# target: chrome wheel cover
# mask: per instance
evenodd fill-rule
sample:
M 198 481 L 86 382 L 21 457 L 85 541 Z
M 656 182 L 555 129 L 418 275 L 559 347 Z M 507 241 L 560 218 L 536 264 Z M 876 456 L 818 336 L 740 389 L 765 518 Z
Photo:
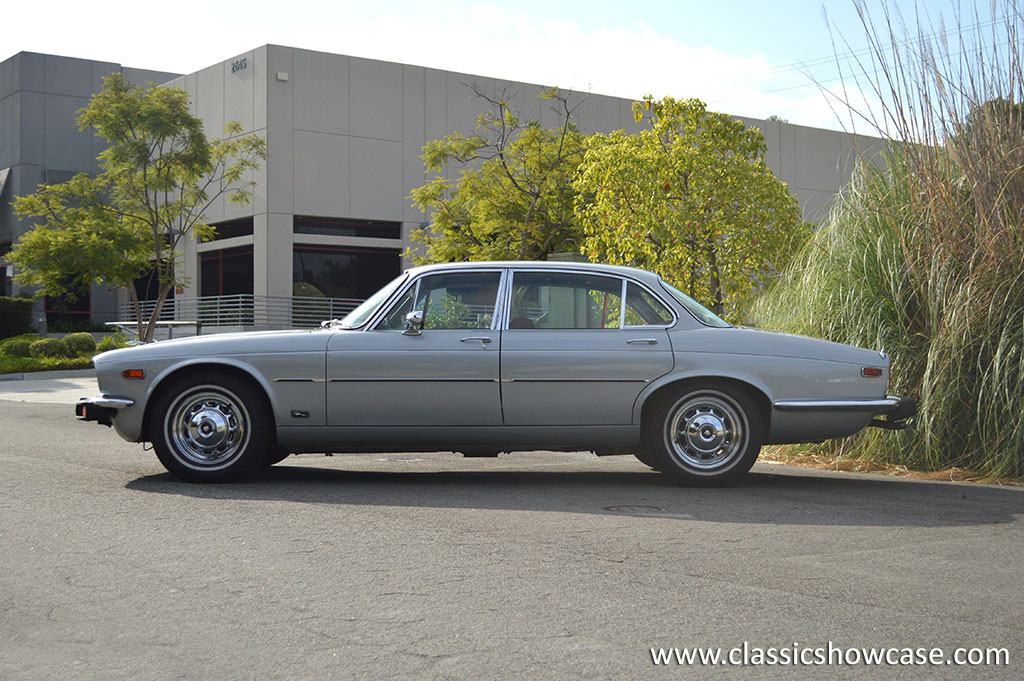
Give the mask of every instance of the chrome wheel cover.
M 689 468 L 709 471 L 722 468 L 738 458 L 745 449 L 749 438 L 748 427 L 745 414 L 727 395 L 710 391 L 686 397 L 679 401 L 671 411 L 665 425 L 665 437 L 668 450 L 678 462 Z
M 175 455 L 182 463 L 191 467 L 207 469 L 223 467 L 235 459 L 246 447 L 250 434 L 250 418 L 243 402 L 233 393 L 221 387 L 206 385 L 192 388 L 179 395 L 168 410 L 164 425 L 167 439 Z

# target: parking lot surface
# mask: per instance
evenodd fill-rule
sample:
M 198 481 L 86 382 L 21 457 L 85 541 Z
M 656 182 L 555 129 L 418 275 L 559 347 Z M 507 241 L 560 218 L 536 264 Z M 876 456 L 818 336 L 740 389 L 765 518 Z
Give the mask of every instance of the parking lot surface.
M 37 392 L 0 387 L 0 500 L 0 679 L 259 679 L 864 678 L 1020 679 L 1024 649 L 1024 491 L 1013 488 L 889 479 L 758 464 L 741 485 L 726 489 L 675 488 L 631 457 L 598 458 L 584 453 L 531 453 L 470 460 L 453 453 L 294 456 L 247 482 L 228 485 L 185 485 L 165 473 L 154 456 L 99 425 L 75 422 L 70 404 L 92 387 L 86 379 Z M 848 647 L 1003 647 L 1009 651 L 1009 666 L 747 666 L 653 665 L 651 647 L 824 646 Z

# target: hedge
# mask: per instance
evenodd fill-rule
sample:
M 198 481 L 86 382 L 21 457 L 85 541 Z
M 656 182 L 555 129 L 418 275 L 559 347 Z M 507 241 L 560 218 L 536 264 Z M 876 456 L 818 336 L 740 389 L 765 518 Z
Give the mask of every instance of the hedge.
M 33 358 L 51 357 L 72 357 L 73 353 L 64 340 L 59 338 L 45 338 L 32 343 L 29 350 L 30 354 Z
M 91 333 L 85 332 L 80 332 L 67 335 L 64 340 L 68 347 L 72 352 L 76 356 L 95 352 L 97 348 L 96 342 Z

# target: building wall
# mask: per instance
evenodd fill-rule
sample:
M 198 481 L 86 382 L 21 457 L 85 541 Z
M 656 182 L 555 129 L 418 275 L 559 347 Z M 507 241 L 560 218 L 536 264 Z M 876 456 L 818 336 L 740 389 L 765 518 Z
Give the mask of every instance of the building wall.
M 10 197 L 32 191 L 41 181 L 60 181 L 81 170 L 94 171 L 103 140 L 74 129 L 75 114 L 101 86 L 101 76 L 119 69 L 135 82 L 151 80 L 181 87 L 190 94 L 193 112 L 204 120 L 208 136 L 220 136 L 229 121 L 239 121 L 244 133 L 264 136 L 268 150 L 267 163 L 250 177 L 257 183 L 250 205 L 240 207 L 218 200 L 207 214 L 211 223 L 252 217 L 253 235 L 186 245 L 184 261 L 189 282 L 183 293 L 190 297 L 201 294 L 200 257 L 220 249 L 246 247 L 253 249 L 253 294 L 283 296 L 292 295 L 292 252 L 296 245 L 391 249 L 398 253 L 409 246 L 408 234 L 423 225 L 428 217 L 413 207 L 408 196 L 427 179 L 420 156 L 425 143 L 456 131 L 474 134 L 477 117 L 488 105 L 471 94 L 470 86 L 491 94 L 503 91 L 524 118 L 537 118 L 547 127 L 559 122 L 550 102 L 539 98 L 540 86 L 429 68 L 272 45 L 266 45 L 183 76 L 124 68 L 117 64 L 21 52 L 0 65 L 0 168 L 13 168 L 0 208 L 0 229 L 17 236 L 25 229 L 10 212 Z M 743 118 L 745 124 L 761 128 L 767 143 L 767 162 L 797 197 L 808 220 L 821 221 L 854 168 L 854 144 L 877 149 L 882 141 L 786 123 Z M 573 93 L 574 102 L 582 102 L 574 120 L 583 132 L 640 129 L 631 112 L 632 101 L 598 94 Z M 292 233 L 295 216 L 400 222 L 402 239 Z M 102 321 L 114 315 L 114 297 L 103 291 L 95 291 L 94 317 Z
M 297 244 L 403 249 L 409 245 L 408 233 L 424 224 L 428 217 L 413 207 L 408 196 L 426 180 L 420 156 L 424 143 L 456 131 L 474 134 L 477 117 L 488 104 L 470 93 L 471 86 L 491 94 L 504 91 L 524 118 L 537 118 L 548 127 L 559 122 L 548 101 L 539 98 L 540 86 L 408 65 L 272 45 L 267 45 L 173 81 L 191 94 L 195 112 L 207 122 L 208 132 L 220 130 L 228 120 L 239 120 L 246 132 L 266 136 L 269 156 L 251 206 L 246 210 L 218 204 L 209 216 L 214 222 L 248 214 L 254 217 L 254 236 L 198 245 L 189 252 L 190 285 L 185 294 L 198 295 L 197 253 L 243 244 L 253 244 L 255 264 L 254 294 L 290 295 L 292 283 L 291 249 Z M 852 139 L 843 133 L 744 117 L 744 123 L 762 129 L 768 146 L 767 161 L 777 176 L 788 184 L 810 221 L 824 220 L 839 188 L 849 180 L 855 158 Z M 402 223 L 403 243 L 385 239 L 292 234 L 292 222 L 295 215 L 394 221 Z M 596 94 L 575 93 L 574 99 L 581 102 L 575 121 L 583 132 L 640 129 L 632 115 L 632 101 Z M 857 143 L 876 148 L 880 140 L 860 137 Z M 232 68 L 245 59 L 246 69 Z
M 31 193 L 42 183 L 63 182 L 79 172 L 99 172 L 97 157 L 104 147 L 105 141 L 88 131 L 83 132 L 76 129 L 77 111 L 87 105 L 92 95 L 102 89 L 102 77 L 120 71 L 133 83 L 164 82 L 177 74 L 124 67 L 115 63 L 23 52 L 0 63 L 0 169 L 11 168 L 0 201 L 0 242 L 19 237 L 31 224 L 15 217 L 11 203 L 14 197 Z M 116 319 L 117 295 L 98 285 L 91 292 L 93 320 L 100 322 Z M 40 300 L 36 305 L 36 319 L 42 316 L 43 308 Z

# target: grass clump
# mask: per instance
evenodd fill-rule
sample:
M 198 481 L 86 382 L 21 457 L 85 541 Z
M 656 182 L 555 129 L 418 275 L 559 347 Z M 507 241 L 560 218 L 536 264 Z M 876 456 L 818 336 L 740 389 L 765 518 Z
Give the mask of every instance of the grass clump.
M 104 336 L 95 348 L 97 354 L 111 350 L 129 347 L 129 341 L 120 331 L 115 334 Z
M 923 30 L 917 35 L 901 34 L 887 12 L 881 30 L 863 13 L 875 59 L 865 77 L 883 104 L 879 113 L 858 112 L 892 140 L 882 160 L 862 158 L 855 180 L 842 192 L 829 220 L 812 238 L 774 288 L 758 300 L 751 313 L 756 324 L 867 347 L 884 348 L 892 355 L 892 392 L 916 397 L 920 411 L 909 430 L 894 433 L 870 430 L 849 440 L 821 445 L 815 451 L 926 470 L 969 469 L 989 478 L 1024 476 L 1024 245 L 1024 69 L 1019 55 L 1022 15 L 1013 1 L 993 5 L 992 39 L 961 29 L 958 40 L 938 39 Z

